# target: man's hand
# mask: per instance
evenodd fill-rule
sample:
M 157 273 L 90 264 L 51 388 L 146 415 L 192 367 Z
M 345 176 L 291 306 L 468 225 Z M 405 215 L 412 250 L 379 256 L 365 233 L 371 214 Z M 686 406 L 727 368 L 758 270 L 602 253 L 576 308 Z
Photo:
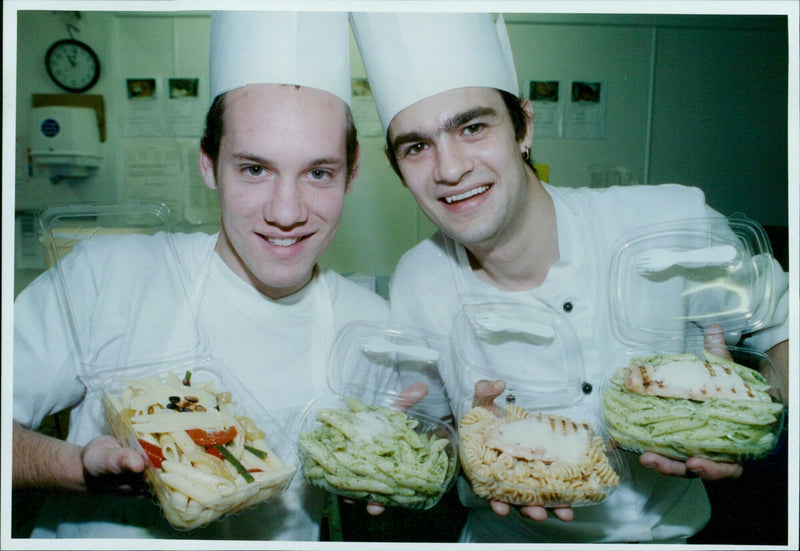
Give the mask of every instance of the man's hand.
M 101 436 L 94 439 L 82 448 L 80 455 L 87 489 L 95 491 L 103 491 L 139 495 L 145 494 L 144 480 L 141 474 L 145 468 L 145 461 L 137 452 L 130 448 L 122 446 L 116 439 L 110 436 Z
M 699 477 L 705 480 L 716 480 L 728 478 L 739 478 L 744 470 L 740 463 L 730 463 L 716 462 L 698 457 L 693 457 L 683 461 L 673 460 L 652 452 L 645 452 L 639 458 L 641 465 L 656 470 L 662 474 L 676 476 L 683 476 L 692 478 Z
M 132 449 L 124 447 L 112 436 L 99 436 L 82 447 L 28 429 L 15 421 L 13 427 L 12 479 L 14 488 L 33 488 L 78 491 L 92 490 L 139 494 L 144 493 L 144 481 L 142 474 L 145 468 L 145 460 Z
M 502 410 L 494 401 L 505 389 L 505 383 L 501 380 L 490 381 L 486 380 L 480 380 L 475 384 L 473 403 L 473 407 L 482 407 L 491 411 L 498 416 L 502 414 Z M 548 509 L 540 506 L 528 505 L 526 506 L 515 506 L 521 514 L 533 520 L 540 521 L 546 520 L 548 516 Z M 506 502 L 499 500 L 490 500 L 490 505 L 494 513 L 500 516 L 506 516 L 510 511 L 512 506 Z M 569 507 L 550 508 L 559 520 L 568 522 L 574 519 L 574 511 Z

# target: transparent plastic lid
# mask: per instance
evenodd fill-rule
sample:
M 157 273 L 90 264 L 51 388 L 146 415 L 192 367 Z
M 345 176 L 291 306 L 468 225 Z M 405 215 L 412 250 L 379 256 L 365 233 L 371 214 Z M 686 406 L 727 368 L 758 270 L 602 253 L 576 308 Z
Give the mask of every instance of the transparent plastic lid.
M 415 408 L 435 416 L 445 416 L 449 409 L 443 385 L 439 373 L 439 364 L 444 361 L 447 350 L 446 342 L 442 339 L 425 335 L 415 329 L 389 324 L 355 322 L 347 325 L 339 332 L 331 350 L 328 373 L 328 384 L 334 394 L 357 398 L 371 404 L 384 395 L 397 396 L 410 385 L 421 382 L 428 385 L 428 393 Z
M 167 208 L 160 205 L 132 203 L 112 206 L 79 205 L 47 209 L 38 218 L 42 242 L 51 265 L 58 293 L 74 339 L 80 361 L 80 373 L 85 379 L 99 371 L 156 363 L 201 355 L 207 348 L 196 318 L 195 308 L 188 291 L 185 270 L 180 261 L 169 231 L 169 216 Z M 148 274 L 158 272 L 158 285 L 152 285 L 149 277 L 131 278 L 130 273 Z M 101 308 L 82 309 L 85 300 L 95 300 L 105 301 Z M 131 295 L 148 297 L 147 302 L 128 300 Z M 94 319 L 98 311 L 102 312 L 102 319 Z M 142 319 L 152 320 L 152 323 L 138 323 Z M 143 341 L 151 344 L 146 347 L 140 346 Z M 131 270 L 124 269 L 126 262 Z
M 632 345 L 686 341 L 693 338 L 701 339 L 705 327 L 712 324 L 722 325 L 728 339 L 736 343 L 739 335 L 764 328 L 775 306 L 775 299 L 772 289 L 772 250 L 763 228 L 753 221 L 742 217 L 726 218 L 721 216 L 713 219 L 689 219 L 654 225 L 623 237 L 618 243 L 612 259 L 609 296 L 614 331 L 621 340 Z
M 453 353 L 462 395 L 472 395 L 476 381 L 502 379 L 506 384 L 506 400 L 516 400 L 518 404 L 542 407 L 549 405 L 563 405 L 580 401 L 582 394 L 581 387 L 584 381 L 584 369 L 581 352 L 572 326 L 563 315 L 545 304 L 528 300 L 521 302 L 498 300 L 482 302 L 480 297 L 466 297 L 462 308 L 456 316 L 452 341 Z
M 311 484 L 346 497 L 414 509 L 431 508 L 452 485 L 458 470 L 457 438 L 453 429 L 449 404 L 439 373 L 439 364 L 446 360 L 447 347 L 444 340 L 427 336 L 415 330 L 390 324 L 354 322 L 342 328 L 333 344 L 329 360 L 328 383 L 332 394 L 315 399 L 305 408 L 298 436 L 299 457 L 305 479 Z M 427 394 L 419 401 L 403 397 L 403 391 L 419 382 L 428 385 Z

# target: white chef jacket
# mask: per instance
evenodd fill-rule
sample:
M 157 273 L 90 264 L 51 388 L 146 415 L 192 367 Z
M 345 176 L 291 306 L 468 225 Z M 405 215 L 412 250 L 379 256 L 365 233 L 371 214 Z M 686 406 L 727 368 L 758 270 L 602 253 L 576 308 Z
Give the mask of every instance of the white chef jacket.
M 460 308 L 460 296 L 475 295 L 520 301 L 532 298 L 564 313 L 576 334 L 582 355 L 586 379 L 592 390 L 583 400 L 598 411 L 602 381 L 609 362 L 629 348 L 612 330 L 609 294 L 612 250 L 619 237 L 636 228 L 683 218 L 701 219 L 720 215 L 706 206 L 701 190 L 677 185 L 615 187 L 603 189 L 563 188 L 543 184 L 555 205 L 560 260 L 551 267 L 544 282 L 536 290 L 504 292 L 478 279 L 471 270 L 465 248 L 439 232 L 402 256 L 390 283 L 390 301 L 394 321 L 443 335 L 452 335 L 454 315 Z M 551 516 L 544 524 L 523 517 L 514 510 L 508 517 L 499 517 L 489 509 L 487 501 L 476 498 L 463 478 L 458 483 L 462 502 L 471 507 L 461 540 L 471 542 L 579 542 L 670 541 L 688 537 L 701 529 L 709 518 L 710 508 L 701 480 L 662 476 L 639 465 L 637 455 L 625 453 L 632 474 L 603 504 L 576 508 L 574 522 L 563 522 Z M 788 278 L 778 265 L 775 275 L 775 291 L 780 297 L 773 322 L 778 325 L 750 337 L 746 344 L 765 350 L 788 337 Z M 472 393 L 474 382 L 456 376 L 457 364 L 440 373 L 455 412 L 460 401 Z M 642 306 L 657 315 L 674 306 L 643 299 Z
M 328 270 L 316 270 L 312 281 L 296 294 L 275 301 L 264 296 L 230 270 L 214 251 L 216 236 L 204 234 L 158 234 L 154 236 L 96 237 L 87 248 L 80 245 L 63 260 L 64 273 L 84 357 L 103 367 L 147 356 L 148 351 L 190 352 L 200 346 L 235 377 L 294 440 L 302 407 L 327 390 L 327 356 L 336 332 L 350 321 L 363 320 L 383 323 L 388 320 L 388 306 L 382 298 Z M 289 490 L 280 498 L 197 530 L 180 532 L 170 528 L 153 502 L 117 496 L 65 493 L 46 502 L 32 537 L 134 537 L 293 540 L 318 540 L 324 493 L 304 483 L 301 475 L 296 475 Z M 14 419 L 31 428 L 37 428 L 45 416 L 72 405 L 68 441 L 82 445 L 105 431 L 101 404 L 76 376 L 76 353 L 56 292 L 52 269 L 33 282 L 15 301 Z

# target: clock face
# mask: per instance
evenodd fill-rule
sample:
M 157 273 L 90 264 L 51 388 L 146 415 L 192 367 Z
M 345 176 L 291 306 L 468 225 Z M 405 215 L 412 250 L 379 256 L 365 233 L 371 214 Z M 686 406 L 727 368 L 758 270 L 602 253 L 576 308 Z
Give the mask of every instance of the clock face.
M 56 42 L 49 48 L 45 57 L 45 62 L 48 74 L 59 87 L 71 92 L 83 92 L 95 85 L 99 78 L 100 72 L 100 65 L 98 57 L 89 46 L 79 41 L 71 39 L 64 39 Z

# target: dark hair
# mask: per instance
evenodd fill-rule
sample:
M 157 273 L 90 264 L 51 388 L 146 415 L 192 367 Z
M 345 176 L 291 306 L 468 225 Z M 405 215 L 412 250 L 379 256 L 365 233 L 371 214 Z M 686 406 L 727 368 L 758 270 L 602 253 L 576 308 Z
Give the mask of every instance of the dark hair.
M 522 140 L 525 136 L 529 119 L 527 112 L 523 109 L 520 98 L 506 91 L 497 89 L 502 98 L 512 121 L 515 134 L 515 139 L 518 141 Z M 396 174 L 402 178 L 393 147 L 387 132 L 386 141 L 386 153 L 392 167 Z M 533 169 L 533 160 L 531 155 L 526 161 Z
M 224 133 L 224 125 L 223 121 L 225 92 L 215 98 L 206 115 L 205 130 L 200 142 L 201 148 L 212 161 L 216 172 L 221 140 Z M 346 150 L 347 176 L 348 180 L 355 168 L 357 151 L 358 147 L 357 130 L 349 106 L 345 104 L 346 128 Z

